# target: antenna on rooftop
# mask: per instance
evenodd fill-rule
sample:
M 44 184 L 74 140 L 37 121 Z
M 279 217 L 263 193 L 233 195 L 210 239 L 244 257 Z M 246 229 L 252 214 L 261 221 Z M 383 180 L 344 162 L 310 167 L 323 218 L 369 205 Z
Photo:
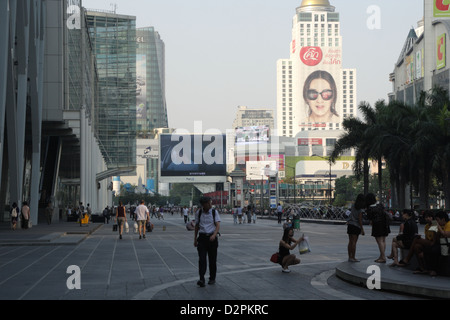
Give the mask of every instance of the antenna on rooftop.
M 111 3 L 110 6 L 111 7 L 113 12 L 116 13 L 117 7 L 118 7 L 116 3 Z

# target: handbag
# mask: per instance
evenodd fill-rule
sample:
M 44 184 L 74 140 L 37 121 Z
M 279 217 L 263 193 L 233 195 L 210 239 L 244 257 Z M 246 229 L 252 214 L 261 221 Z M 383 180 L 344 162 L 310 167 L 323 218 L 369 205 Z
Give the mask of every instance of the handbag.
M 278 263 L 279 257 L 278 251 L 277 253 L 275 253 L 271 256 L 270 261 L 274 263 Z
M 125 232 L 128 233 L 129 233 L 129 225 L 127 221 L 126 220 L 124 225 L 125 229 Z
M 450 245 L 447 238 L 440 238 L 441 254 L 443 256 L 448 256 L 449 254 L 449 247 Z
M 299 252 L 301 255 L 304 254 L 311 252 L 310 248 L 309 241 L 308 237 L 304 237 L 304 240 L 300 242 L 299 247 Z

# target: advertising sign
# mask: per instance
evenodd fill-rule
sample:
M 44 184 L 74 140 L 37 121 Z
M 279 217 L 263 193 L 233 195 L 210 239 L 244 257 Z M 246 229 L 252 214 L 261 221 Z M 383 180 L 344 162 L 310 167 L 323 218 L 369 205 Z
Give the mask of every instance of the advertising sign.
M 250 126 L 248 127 L 240 127 L 236 128 L 236 144 L 243 144 L 262 143 L 268 143 L 270 138 L 269 131 L 270 130 L 269 126 Z
M 446 67 L 446 34 L 441 34 L 437 39 L 437 52 L 436 63 L 436 67 L 438 70 Z
M 328 123 L 340 123 L 342 114 L 342 51 L 341 47 L 324 47 L 308 46 L 300 49 L 300 53 L 294 56 L 298 70 L 294 70 L 294 85 L 293 116 L 293 122 L 301 127 L 324 127 Z
M 246 179 L 249 181 L 256 180 L 258 181 L 263 180 L 267 180 L 269 177 L 277 174 L 277 165 L 276 161 L 246 161 Z
M 173 134 L 160 135 L 160 173 L 160 182 L 169 183 L 215 183 L 226 182 L 226 135 L 220 134 L 215 135 L 211 134 Z
M 439 18 L 449 18 L 450 16 L 450 1 L 448 0 L 433 0 L 433 9 L 434 17 Z

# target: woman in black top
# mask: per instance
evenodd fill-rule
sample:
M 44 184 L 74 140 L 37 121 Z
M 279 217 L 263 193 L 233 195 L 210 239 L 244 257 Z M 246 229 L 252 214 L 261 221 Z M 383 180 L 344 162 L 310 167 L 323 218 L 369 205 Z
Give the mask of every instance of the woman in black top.
M 380 253 L 379 257 L 374 262 L 381 263 L 386 263 L 385 248 L 386 250 L 386 238 L 390 232 L 389 222 L 384 208 L 381 204 L 377 203 L 375 195 L 370 193 L 365 196 L 366 204 L 366 211 L 368 219 L 371 221 L 372 227 L 372 235 L 375 239 L 377 243 Z
M 292 227 L 284 230 L 283 236 L 280 242 L 279 247 L 279 262 L 282 267 L 282 272 L 288 273 L 291 271 L 287 268 L 291 265 L 295 265 L 300 263 L 300 259 L 296 258 L 295 254 L 290 254 L 290 250 L 292 250 L 303 240 L 303 236 L 297 240 L 293 239 L 294 231 Z

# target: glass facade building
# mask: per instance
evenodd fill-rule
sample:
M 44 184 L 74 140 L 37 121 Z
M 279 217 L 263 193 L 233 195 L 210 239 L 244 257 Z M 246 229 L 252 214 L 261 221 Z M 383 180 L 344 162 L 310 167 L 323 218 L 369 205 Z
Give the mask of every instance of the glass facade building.
M 87 23 L 95 54 L 99 80 L 99 98 L 98 109 L 94 118 L 98 129 L 99 144 L 109 169 L 118 168 L 131 168 L 136 166 L 136 97 L 138 89 L 136 83 L 136 17 L 117 14 L 113 12 L 87 10 Z
M 146 27 L 144 28 L 138 28 L 136 32 L 137 37 L 136 40 L 138 46 L 137 51 L 137 93 L 137 130 L 141 132 L 151 131 L 157 128 L 168 128 L 168 123 L 167 110 L 165 94 L 165 46 L 158 32 L 152 27 Z

